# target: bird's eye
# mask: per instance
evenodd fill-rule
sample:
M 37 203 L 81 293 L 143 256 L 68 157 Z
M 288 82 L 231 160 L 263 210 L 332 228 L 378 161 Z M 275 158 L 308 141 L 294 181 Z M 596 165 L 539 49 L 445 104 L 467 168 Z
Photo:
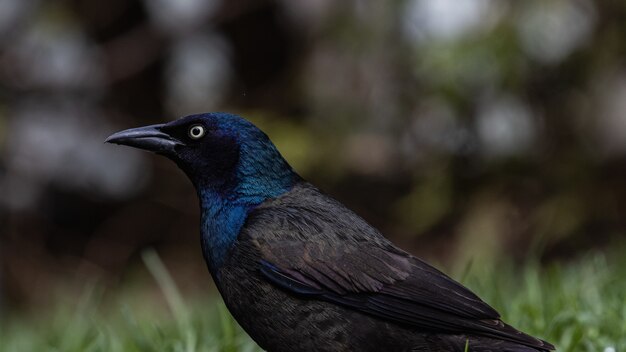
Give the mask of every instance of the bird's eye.
M 205 134 L 205 128 L 201 125 L 193 125 L 189 130 L 189 136 L 193 139 L 198 139 L 202 138 Z

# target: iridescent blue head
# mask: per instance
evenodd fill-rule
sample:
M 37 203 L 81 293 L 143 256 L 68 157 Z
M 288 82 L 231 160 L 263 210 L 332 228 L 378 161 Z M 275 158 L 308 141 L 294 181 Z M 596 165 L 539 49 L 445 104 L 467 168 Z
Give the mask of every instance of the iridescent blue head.
M 106 142 L 130 146 L 158 153 L 171 159 L 186 173 L 194 185 L 199 195 L 202 209 L 202 230 L 203 248 L 210 267 L 216 268 L 222 263 L 228 250 L 235 240 L 244 223 L 249 211 L 266 200 L 277 197 L 291 189 L 300 179 L 280 154 L 265 133 L 248 121 L 236 115 L 225 113 L 207 113 L 188 116 L 170 123 L 131 129 L 116 133 L 108 138 Z

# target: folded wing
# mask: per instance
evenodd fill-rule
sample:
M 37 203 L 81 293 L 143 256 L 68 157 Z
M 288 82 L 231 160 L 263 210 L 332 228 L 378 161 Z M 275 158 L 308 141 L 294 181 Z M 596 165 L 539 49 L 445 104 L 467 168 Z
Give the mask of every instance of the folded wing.
M 244 229 L 244 234 L 250 237 L 261 254 L 259 269 L 268 281 L 295 295 L 308 299 L 324 300 L 389 321 L 427 331 L 473 334 L 504 339 L 540 349 L 550 350 L 552 346 L 542 341 L 520 332 L 502 322 L 498 313 L 469 290 L 433 267 L 394 246 L 363 220 L 337 202 L 318 193 L 313 193 L 317 198 L 303 202 L 297 198 L 293 201 L 287 199 L 278 204 L 271 204 L 252 213 Z

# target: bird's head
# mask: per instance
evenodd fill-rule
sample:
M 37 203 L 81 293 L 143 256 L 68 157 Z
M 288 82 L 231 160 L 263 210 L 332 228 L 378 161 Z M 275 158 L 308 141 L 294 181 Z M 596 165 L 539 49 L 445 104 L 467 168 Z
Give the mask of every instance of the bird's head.
M 248 121 L 239 116 L 226 113 L 207 113 L 205 114 L 191 115 L 169 123 L 136 128 L 123 131 L 111 135 L 106 142 L 129 146 L 154 152 L 166 156 L 175 162 L 189 177 L 200 194 L 207 194 L 227 200 L 255 205 L 288 191 L 299 178 L 280 154 L 265 133 Z

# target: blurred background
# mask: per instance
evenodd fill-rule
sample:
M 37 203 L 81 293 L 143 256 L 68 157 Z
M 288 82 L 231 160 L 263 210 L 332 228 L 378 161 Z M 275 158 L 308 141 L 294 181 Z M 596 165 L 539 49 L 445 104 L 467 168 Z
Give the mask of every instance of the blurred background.
M 264 129 L 299 173 L 355 210 L 401 247 L 445 267 L 476 261 L 511 261 L 521 266 L 531 257 L 543 263 L 571 261 L 589 251 L 616 248 L 626 231 L 626 1 L 550 0 L 506 1 L 478 0 L 331 1 L 111 0 L 0 0 L 0 313 L 38 311 L 55 305 L 55 291 L 77 296 L 88 283 L 96 282 L 108 291 L 137 290 L 143 298 L 157 293 L 139 255 L 146 248 L 155 248 L 185 295 L 204 295 L 213 288 L 199 248 L 197 199 L 189 181 L 170 161 L 145 153 L 102 143 L 109 134 L 122 129 L 172 120 L 188 114 L 209 111 L 227 111 L 242 114 Z

